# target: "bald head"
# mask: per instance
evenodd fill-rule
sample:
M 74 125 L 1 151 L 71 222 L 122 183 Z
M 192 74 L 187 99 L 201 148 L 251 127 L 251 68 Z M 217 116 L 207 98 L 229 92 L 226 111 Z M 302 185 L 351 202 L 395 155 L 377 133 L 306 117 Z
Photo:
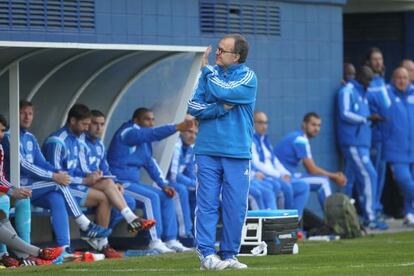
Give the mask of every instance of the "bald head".
M 344 76 L 344 80 L 347 82 L 356 78 L 355 77 L 356 70 L 353 64 L 349 63 L 344 63 L 344 69 L 343 67 Z
M 369 86 L 374 74 L 373 70 L 368 66 L 364 65 L 364 66 L 359 67 L 356 73 L 356 79 L 360 84 L 364 86 L 364 87 L 366 90 Z
M 408 59 L 404 59 L 400 64 L 401 67 L 405 68 L 408 72 L 410 81 L 413 82 L 414 82 L 414 62 L 412 60 Z
M 258 111 L 257 110 L 254 114 L 254 124 L 255 130 L 258 134 L 263 135 L 265 135 L 267 131 L 268 125 L 268 120 L 267 116 L 264 112 Z
M 392 81 L 395 86 L 399 91 L 404 92 L 405 92 L 410 83 L 409 74 L 407 70 L 403 67 L 399 67 L 395 69 L 392 76 Z

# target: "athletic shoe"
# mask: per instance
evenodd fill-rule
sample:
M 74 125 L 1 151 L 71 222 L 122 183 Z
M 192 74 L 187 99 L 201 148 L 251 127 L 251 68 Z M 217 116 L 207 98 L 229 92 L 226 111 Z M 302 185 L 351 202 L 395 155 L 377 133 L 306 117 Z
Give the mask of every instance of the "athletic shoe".
M 227 268 L 231 264 L 226 260 L 221 260 L 217 255 L 213 254 L 203 258 L 201 261 L 200 270 L 222 270 Z
M 161 254 L 169 253 L 173 253 L 177 251 L 171 249 L 166 246 L 167 245 L 160 240 L 158 239 L 156 240 L 152 240 L 149 245 L 149 249 L 153 249 L 157 251 Z
M 6 254 L 2 256 L 1 261 L 1 262 L 5 267 L 10 268 L 15 268 L 20 266 L 20 262 L 16 259 Z
M 103 238 L 107 237 L 112 233 L 112 229 L 104 228 L 92 222 L 88 225 L 88 229 L 86 231 L 80 230 L 80 233 L 81 239 L 99 238 Z
M 367 224 L 367 227 L 372 230 L 387 230 L 389 227 L 387 223 L 379 221 L 372 221 Z
M 26 258 L 22 258 L 20 262 L 20 266 L 36 266 L 49 265 L 53 263 L 49 260 L 44 260 L 36 257 L 30 256 Z
M 410 227 L 414 227 L 414 214 L 408 213 L 405 217 L 403 223 L 403 225 Z
M 166 242 L 165 241 L 165 245 L 170 249 L 174 250 L 176 252 L 189 252 L 194 250 L 190 248 L 188 248 L 184 246 L 177 240 L 171 240 Z
M 237 258 L 232 258 L 224 260 L 230 263 L 229 264 L 227 268 L 230 269 L 247 269 L 248 267 L 247 265 L 240 262 L 239 262 Z
M 104 247 L 101 252 L 102 253 L 105 255 L 105 258 L 112 259 L 118 258 L 122 258 L 123 257 L 122 253 L 120 253 L 118 252 L 109 245 L 108 245 Z
M 148 230 L 153 227 L 156 223 L 156 221 L 154 220 L 148 220 L 141 218 L 137 218 L 128 224 L 128 231 L 134 233 L 138 233 L 136 232 Z
M 41 249 L 38 257 L 44 260 L 53 260 L 60 256 L 64 250 L 64 248 L 62 247 L 59 247 L 55 248 L 47 248 Z

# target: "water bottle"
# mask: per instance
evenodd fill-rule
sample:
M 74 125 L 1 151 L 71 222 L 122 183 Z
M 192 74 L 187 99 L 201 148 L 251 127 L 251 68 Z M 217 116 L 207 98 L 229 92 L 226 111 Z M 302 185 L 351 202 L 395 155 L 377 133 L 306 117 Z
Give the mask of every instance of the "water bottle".
M 128 257 L 139 256 L 147 256 L 158 255 L 160 254 L 157 250 L 153 249 L 144 249 L 142 250 L 127 250 L 124 254 L 124 256 Z

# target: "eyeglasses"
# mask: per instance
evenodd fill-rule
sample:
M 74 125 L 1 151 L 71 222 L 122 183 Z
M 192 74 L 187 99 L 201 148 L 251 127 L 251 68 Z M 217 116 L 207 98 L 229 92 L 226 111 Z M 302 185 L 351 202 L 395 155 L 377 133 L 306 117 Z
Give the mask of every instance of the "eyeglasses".
M 225 50 L 220 47 L 217 47 L 216 52 L 217 54 L 221 54 L 224 53 L 224 54 L 226 53 L 237 54 L 236 52 L 228 51 Z
M 268 125 L 269 122 L 267 121 L 254 121 L 255 124 L 266 125 Z

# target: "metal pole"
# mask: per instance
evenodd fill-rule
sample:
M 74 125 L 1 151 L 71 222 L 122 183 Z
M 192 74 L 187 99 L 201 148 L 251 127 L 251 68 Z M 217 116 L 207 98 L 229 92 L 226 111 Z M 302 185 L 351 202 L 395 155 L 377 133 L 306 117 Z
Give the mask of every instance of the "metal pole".
M 11 64 L 9 71 L 9 89 L 10 125 L 10 180 L 12 184 L 16 187 L 20 187 L 20 165 L 19 154 L 20 136 L 19 113 L 19 62 Z

